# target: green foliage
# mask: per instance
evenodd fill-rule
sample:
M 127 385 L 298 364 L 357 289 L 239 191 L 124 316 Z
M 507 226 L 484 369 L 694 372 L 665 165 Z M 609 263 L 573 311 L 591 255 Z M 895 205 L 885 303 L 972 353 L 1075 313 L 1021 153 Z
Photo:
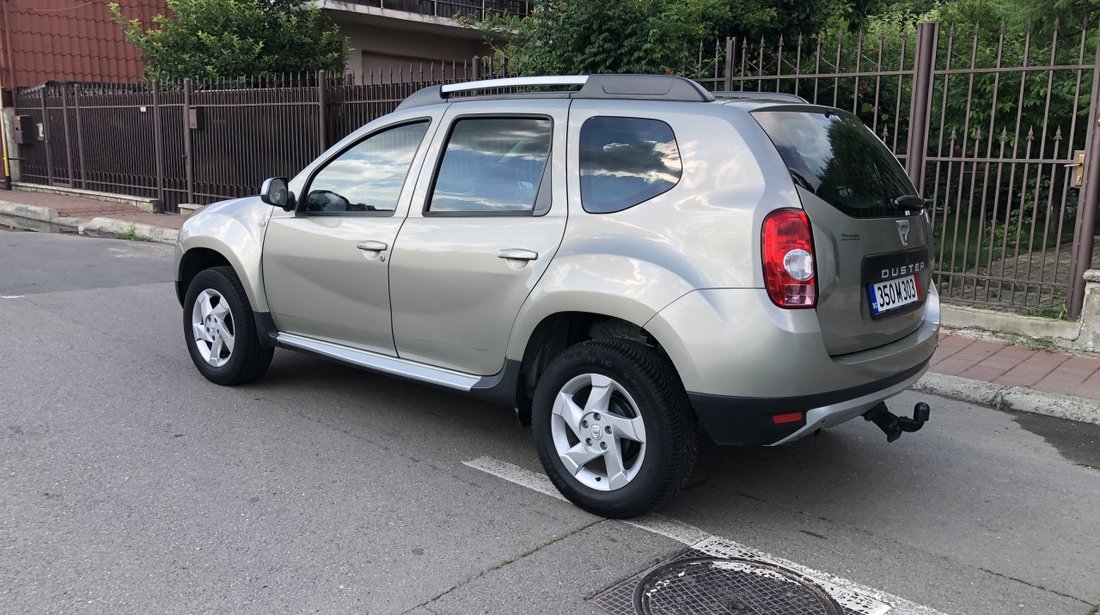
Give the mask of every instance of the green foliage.
M 682 72 L 693 56 L 692 47 L 702 40 L 717 37 L 716 23 L 730 18 L 727 0 L 535 0 L 532 14 L 527 18 L 497 14 L 481 24 L 496 43 L 498 53 L 510 59 L 510 70 L 523 74 L 562 74 L 624 72 L 629 73 Z
M 817 31 L 831 23 L 856 24 L 887 0 L 822 0 L 810 3 L 803 0 L 533 0 L 534 9 L 529 17 L 495 15 L 478 25 L 491 35 L 498 56 L 509 58 L 511 71 L 523 74 L 550 74 L 626 72 L 691 74 L 712 70 L 714 66 L 705 60 L 700 64 L 698 43 L 732 35 L 750 40 Z
M 149 77 L 162 80 L 189 78 L 219 78 L 324 70 L 340 74 L 350 51 L 347 42 L 328 16 L 305 0 L 166 0 L 171 15 L 154 16 L 152 27 L 147 29 L 136 19 L 128 20 L 116 2 L 109 5 L 115 20 L 131 43 L 141 51 Z

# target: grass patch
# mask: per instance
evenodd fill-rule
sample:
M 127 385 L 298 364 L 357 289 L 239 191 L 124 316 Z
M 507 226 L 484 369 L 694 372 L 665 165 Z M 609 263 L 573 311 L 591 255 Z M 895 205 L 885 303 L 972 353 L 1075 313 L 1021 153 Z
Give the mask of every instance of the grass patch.
M 151 238 L 138 234 L 135 224 L 131 224 L 125 231 L 116 235 L 118 239 L 137 241 L 151 241 Z

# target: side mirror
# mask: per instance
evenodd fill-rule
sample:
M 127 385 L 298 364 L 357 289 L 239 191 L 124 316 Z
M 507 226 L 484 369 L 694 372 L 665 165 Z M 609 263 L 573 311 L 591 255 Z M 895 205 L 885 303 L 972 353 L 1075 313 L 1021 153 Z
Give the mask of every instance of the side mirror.
M 288 212 L 295 208 L 295 200 L 293 195 L 289 191 L 286 178 L 268 178 L 263 183 L 261 187 L 260 194 L 261 201 L 267 204 L 281 208 Z

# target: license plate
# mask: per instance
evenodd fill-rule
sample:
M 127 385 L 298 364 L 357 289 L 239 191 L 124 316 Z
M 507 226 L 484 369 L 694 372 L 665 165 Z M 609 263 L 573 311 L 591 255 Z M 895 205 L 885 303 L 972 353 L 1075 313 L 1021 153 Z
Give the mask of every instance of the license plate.
M 876 316 L 895 309 L 918 302 L 920 299 L 918 275 L 910 275 L 904 277 L 877 283 L 868 284 L 868 289 L 870 301 L 871 313 Z

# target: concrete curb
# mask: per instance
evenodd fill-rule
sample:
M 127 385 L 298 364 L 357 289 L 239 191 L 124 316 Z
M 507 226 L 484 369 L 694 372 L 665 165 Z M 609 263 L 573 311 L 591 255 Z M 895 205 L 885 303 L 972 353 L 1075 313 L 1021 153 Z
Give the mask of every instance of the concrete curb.
M 165 228 L 138 222 L 132 222 L 102 217 L 96 217 L 84 223 L 85 229 L 100 232 L 112 234 L 124 238 L 144 239 L 159 243 L 175 245 L 179 232 L 177 229 Z
M 1001 410 L 1014 410 L 1100 425 L 1100 401 L 1066 395 L 1051 394 L 1020 387 L 1014 387 L 929 372 L 913 385 L 912 389 L 940 396 L 986 406 Z
M 9 202 L 0 200 L 0 213 L 16 217 L 20 217 L 38 221 L 51 222 L 60 217 L 57 209 Z
M 144 240 L 171 245 L 176 243 L 179 231 L 176 229 L 160 227 L 148 224 L 103 217 L 88 218 L 61 217 L 56 209 L 10 202 L 0 201 L 0 214 L 48 223 L 69 228 L 112 235 L 118 238 Z

